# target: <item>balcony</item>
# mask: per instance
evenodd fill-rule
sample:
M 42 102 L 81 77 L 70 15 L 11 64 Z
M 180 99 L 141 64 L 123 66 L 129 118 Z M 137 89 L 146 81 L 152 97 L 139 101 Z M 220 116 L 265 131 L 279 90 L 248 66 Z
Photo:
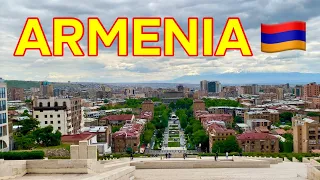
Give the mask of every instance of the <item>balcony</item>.
M 316 140 L 309 140 L 309 144 L 312 145 L 317 144 Z
M 71 121 L 68 121 L 67 124 L 68 128 L 69 126 L 72 127 L 72 125 Z

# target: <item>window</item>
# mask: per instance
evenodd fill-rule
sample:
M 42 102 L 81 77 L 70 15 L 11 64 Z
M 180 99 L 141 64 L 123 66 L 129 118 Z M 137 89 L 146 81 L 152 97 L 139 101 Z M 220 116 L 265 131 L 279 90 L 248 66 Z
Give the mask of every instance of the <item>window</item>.
M 60 114 L 58 114 L 57 117 L 60 118 Z
M 6 113 L 1 113 L 0 116 L 0 124 L 5 124 L 7 121 L 6 117 Z
M 38 114 L 37 116 L 36 114 L 36 118 L 39 118 Z
M 53 118 L 53 115 L 50 115 L 50 118 Z
M 60 121 L 58 121 L 58 124 L 60 124 Z
M 45 118 L 47 118 L 47 115 L 44 115 Z
M 6 102 L 7 101 L 3 100 L 1 101 L 0 102 L 0 111 L 5 111 L 6 109 Z
M 54 105 L 56 108 L 58 106 L 58 102 L 55 102 Z
M 61 130 L 61 127 L 58 127 L 58 130 Z
M 0 98 L 6 98 L 6 90 L 3 86 L 1 89 L 0 87 Z
M 63 106 L 66 106 L 66 102 L 63 102 Z
M 43 112 L 43 110 L 40 110 L 40 112 Z
M 45 124 L 47 124 L 47 121 L 45 121 Z
M 50 121 L 50 124 L 53 124 L 53 121 Z
M 47 105 L 47 107 L 50 107 L 50 102 L 48 102 Z
M 39 104 L 39 107 L 43 107 L 43 103 L 41 101 Z

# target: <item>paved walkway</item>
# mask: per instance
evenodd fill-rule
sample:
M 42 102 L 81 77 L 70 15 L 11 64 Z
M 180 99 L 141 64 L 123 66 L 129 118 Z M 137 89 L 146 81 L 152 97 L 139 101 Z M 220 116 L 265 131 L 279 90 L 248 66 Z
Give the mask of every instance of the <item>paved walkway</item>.
M 135 180 L 165 180 L 169 179 L 174 180 L 211 180 L 302 180 L 306 179 L 307 173 L 307 164 L 303 163 L 288 162 L 285 162 L 274 165 L 271 165 L 271 168 L 221 168 L 199 169 L 137 169 L 135 172 Z

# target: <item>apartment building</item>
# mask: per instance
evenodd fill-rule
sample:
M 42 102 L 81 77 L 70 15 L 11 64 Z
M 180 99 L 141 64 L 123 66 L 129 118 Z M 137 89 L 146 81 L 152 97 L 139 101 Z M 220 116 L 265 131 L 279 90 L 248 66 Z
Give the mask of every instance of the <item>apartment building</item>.
M 54 130 L 59 130 L 63 135 L 67 135 L 74 134 L 78 133 L 82 126 L 83 126 L 82 122 L 81 105 L 81 98 L 59 98 L 55 97 L 45 98 L 38 98 L 38 97 L 33 100 L 33 118 L 39 119 L 41 127 L 45 127 L 49 125 L 53 126 Z
M 54 88 L 53 90 L 53 86 L 50 82 L 44 81 L 45 82 L 40 82 L 40 95 L 41 97 L 50 98 L 48 97 L 53 97 L 54 93 L 53 92 Z
M 269 120 L 263 119 L 249 119 L 248 121 L 247 119 L 247 124 L 251 130 L 252 131 L 267 133 L 269 133 L 269 131 L 271 127 L 271 122 Z
M 225 139 L 229 136 L 235 135 L 235 131 L 232 129 L 228 129 L 222 125 L 221 124 L 213 123 L 209 125 L 208 126 L 208 127 L 204 129 L 206 129 L 209 136 L 209 152 L 212 152 L 212 148 L 215 142 L 220 141 L 227 140 Z
M 205 102 L 202 100 L 197 99 L 193 101 L 193 108 L 194 116 L 196 112 L 199 111 L 205 111 Z
M 147 100 L 143 102 L 142 105 L 142 112 L 152 112 L 153 115 L 154 111 L 154 104 L 152 100 Z
M 269 109 L 268 110 L 260 111 L 253 111 L 245 112 L 244 115 L 244 123 L 246 123 L 248 119 L 264 119 L 269 120 L 273 125 L 274 123 L 279 121 L 279 112 L 277 110 L 273 110 Z
M 319 96 L 320 92 L 320 84 L 319 86 L 316 82 L 312 82 L 312 83 L 307 84 L 303 86 L 303 97 L 305 100 L 308 96 L 309 97 Z
M 279 151 L 279 140 L 276 136 L 266 133 L 247 132 L 247 133 L 240 134 L 237 138 L 240 148 L 242 148 L 243 152 L 257 152 L 274 153 L 278 153 Z
M 99 124 L 102 125 L 106 126 L 107 125 L 111 125 L 111 126 L 115 125 L 119 125 L 130 124 L 135 120 L 135 115 L 133 114 L 123 114 L 119 115 L 110 115 L 103 117 L 99 120 Z
M 134 120 L 136 121 L 126 123 L 120 130 L 112 134 L 112 152 L 125 152 L 130 148 L 134 151 L 132 152 L 137 152 L 140 145 L 140 138 L 142 131 L 143 133 L 144 126 L 146 122 L 143 120 Z
M 22 88 L 8 88 L 8 95 L 7 99 L 10 101 L 16 101 L 20 100 L 23 101 L 25 100 L 25 96 L 24 89 Z
M 314 150 L 319 150 L 320 148 L 320 126 L 319 121 L 312 119 L 311 118 L 301 114 L 297 114 L 296 116 L 292 117 L 293 138 L 294 142 L 294 152 L 297 153 L 308 153 L 313 151 Z
M 1 77 L 0 80 L 0 152 L 9 151 L 9 133 L 8 120 L 7 101 L 7 87 L 3 79 Z

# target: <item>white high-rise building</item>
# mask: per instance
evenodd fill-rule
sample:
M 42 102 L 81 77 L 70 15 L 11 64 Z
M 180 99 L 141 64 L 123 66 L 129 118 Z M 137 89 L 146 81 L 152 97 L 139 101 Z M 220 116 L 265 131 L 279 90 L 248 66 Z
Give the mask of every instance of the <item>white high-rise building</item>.
M 40 126 L 45 127 L 49 125 L 53 126 L 54 131 L 58 130 L 64 135 L 76 134 L 81 130 L 83 123 L 82 123 L 81 100 L 80 98 L 63 98 L 51 97 L 49 98 L 35 98 L 33 101 L 33 117 L 40 121 Z
M 7 101 L 7 87 L 2 78 L 0 78 L 0 150 L 1 152 L 8 151 L 9 151 L 9 135 L 8 120 Z
M 203 80 L 201 81 L 200 82 L 200 90 L 206 92 L 208 91 L 208 81 L 207 80 Z

